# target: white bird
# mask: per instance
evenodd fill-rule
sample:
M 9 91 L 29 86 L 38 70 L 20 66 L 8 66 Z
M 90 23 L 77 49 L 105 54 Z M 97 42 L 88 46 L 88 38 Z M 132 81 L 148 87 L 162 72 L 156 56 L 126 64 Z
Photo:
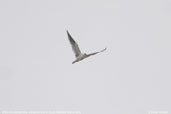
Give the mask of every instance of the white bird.
M 96 52 L 90 54 L 82 53 L 81 52 L 78 45 L 72 37 L 68 31 L 67 32 L 68 38 L 72 47 L 72 49 L 75 55 L 76 59 L 76 60 L 71 63 L 73 64 L 88 57 L 99 53 L 104 51 L 108 48 L 106 48 L 100 51 Z

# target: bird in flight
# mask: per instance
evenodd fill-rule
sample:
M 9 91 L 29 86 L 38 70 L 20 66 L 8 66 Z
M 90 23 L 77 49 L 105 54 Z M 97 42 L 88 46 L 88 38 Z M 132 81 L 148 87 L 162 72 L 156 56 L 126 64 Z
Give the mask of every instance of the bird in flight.
M 82 60 L 88 57 L 99 53 L 104 52 L 107 48 L 104 49 L 100 51 L 88 54 L 84 53 L 81 53 L 81 52 L 78 45 L 72 37 L 68 31 L 67 29 L 66 33 L 67 31 L 68 38 L 72 47 L 72 49 L 75 55 L 76 59 L 76 60 L 71 63 L 73 64 Z

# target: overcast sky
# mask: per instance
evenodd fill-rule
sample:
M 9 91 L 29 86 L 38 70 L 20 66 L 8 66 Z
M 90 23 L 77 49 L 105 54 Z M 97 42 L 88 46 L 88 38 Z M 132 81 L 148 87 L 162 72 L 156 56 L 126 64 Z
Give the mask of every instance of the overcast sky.
M 171 36 L 171 0 L 83 0 L 0 0 L 0 110 L 32 110 L 44 111 L 48 110 L 59 111 L 79 111 L 83 114 L 149 114 L 149 111 L 171 111 Z M 109 48 L 105 52 L 88 58 L 73 65 L 72 62 L 75 58 L 67 37 L 66 30 L 68 30 L 79 45 L 82 51 L 88 53 L 98 51 L 106 47 Z

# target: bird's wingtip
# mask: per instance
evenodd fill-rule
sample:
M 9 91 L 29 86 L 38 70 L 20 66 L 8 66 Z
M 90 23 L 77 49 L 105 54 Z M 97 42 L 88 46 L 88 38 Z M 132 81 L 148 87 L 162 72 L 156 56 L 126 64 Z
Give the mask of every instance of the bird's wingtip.
M 107 50 L 107 47 L 102 50 L 100 51 L 102 52 Z

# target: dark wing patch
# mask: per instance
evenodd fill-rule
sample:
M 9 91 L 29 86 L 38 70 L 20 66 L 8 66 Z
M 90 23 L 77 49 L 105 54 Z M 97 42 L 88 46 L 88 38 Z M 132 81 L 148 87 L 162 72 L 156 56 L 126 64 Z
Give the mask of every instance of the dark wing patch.
M 81 53 L 81 52 L 78 45 L 72 37 L 68 31 L 67 32 L 68 38 L 72 47 L 72 49 L 76 57 L 77 58 Z
M 72 37 L 68 31 L 67 29 L 67 33 L 69 40 L 72 44 L 76 43 L 74 39 Z

